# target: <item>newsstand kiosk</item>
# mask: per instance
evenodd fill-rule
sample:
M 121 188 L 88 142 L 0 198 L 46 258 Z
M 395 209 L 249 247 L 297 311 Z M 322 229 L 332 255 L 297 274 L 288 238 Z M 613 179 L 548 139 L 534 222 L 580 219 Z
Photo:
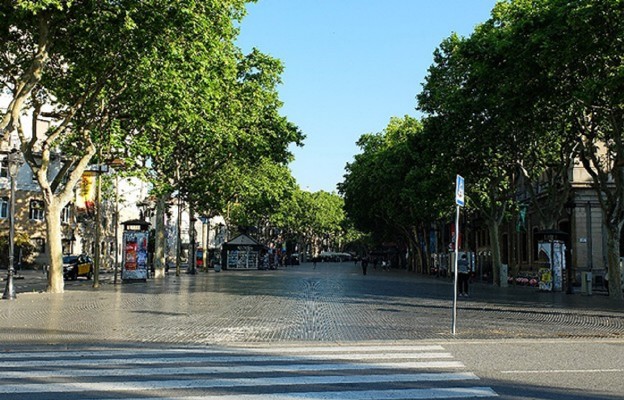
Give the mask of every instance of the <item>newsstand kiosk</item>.
M 536 236 L 543 236 L 538 241 L 538 262 L 542 264 L 539 273 L 540 278 L 539 283 L 539 289 L 543 291 L 563 291 L 566 268 L 565 249 L 566 251 L 565 238 L 568 233 L 557 230 L 546 230 L 536 232 Z M 571 282 L 566 282 L 567 286 Z
M 121 275 L 122 282 L 126 283 L 140 281 L 146 281 L 148 277 L 148 253 L 149 231 L 150 223 L 142 220 L 130 220 L 122 223 L 124 228 L 123 237 L 123 253 Z

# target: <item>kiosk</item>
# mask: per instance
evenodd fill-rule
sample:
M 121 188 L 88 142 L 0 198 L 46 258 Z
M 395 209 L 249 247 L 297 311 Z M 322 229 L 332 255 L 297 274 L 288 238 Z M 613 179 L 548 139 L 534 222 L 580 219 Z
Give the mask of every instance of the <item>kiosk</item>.
M 122 282 L 126 283 L 137 281 L 146 281 L 148 277 L 148 253 L 149 231 L 150 223 L 140 220 L 130 220 L 122 223 L 124 228 L 123 237 L 123 253 L 121 275 Z
M 542 263 L 539 273 L 540 278 L 539 287 L 541 291 L 562 291 L 564 286 L 564 282 L 566 267 L 565 251 L 566 247 L 565 242 L 566 232 L 555 230 L 546 230 L 535 233 L 543 238 L 538 241 L 538 260 Z
M 260 265 L 260 257 L 261 251 L 265 249 L 265 246 L 249 236 L 242 234 L 227 242 L 222 245 L 222 269 L 259 269 Z

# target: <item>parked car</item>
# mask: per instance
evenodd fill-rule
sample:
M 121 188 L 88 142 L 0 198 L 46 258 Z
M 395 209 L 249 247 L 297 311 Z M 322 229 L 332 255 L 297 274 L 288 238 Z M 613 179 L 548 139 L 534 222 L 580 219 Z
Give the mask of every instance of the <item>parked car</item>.
M 87 279 L 91 279 L 93 275 L 93 261 L 89 256 L 85 255 L 68 255 L 63 257 L 63 275 L 65 279 L 76 280 L 79 276 L 86 277 Z
M 295 253 L 291 255 L 287 257 L 286 257 L 284 261 L 286 265 L 300 265 L 300 262 L 298 253 Z

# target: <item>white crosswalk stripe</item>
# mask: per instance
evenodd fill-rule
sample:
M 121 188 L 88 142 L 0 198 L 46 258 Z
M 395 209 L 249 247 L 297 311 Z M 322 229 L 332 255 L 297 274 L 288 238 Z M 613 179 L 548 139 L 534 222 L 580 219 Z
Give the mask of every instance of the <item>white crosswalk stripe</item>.
M 222 348 L 136 349 L 72 351 L 33 351 L 0 353 L 0 397 L 21 400 L 48 398 L 61 399 L 83 399 L 114 398 L 118 400 L 145 399 L 178 399 L 182 400 L 217 399 L 269 400 L 308 399 L 348 400 L 353 399 L 460 399 L 498 397 L 491 388 L 476 384 L 480 380 L 474 373 L 465 371 L 465 366 L 440 346 L 372 345 L 368 346 L 284 346 L 267 345 Z

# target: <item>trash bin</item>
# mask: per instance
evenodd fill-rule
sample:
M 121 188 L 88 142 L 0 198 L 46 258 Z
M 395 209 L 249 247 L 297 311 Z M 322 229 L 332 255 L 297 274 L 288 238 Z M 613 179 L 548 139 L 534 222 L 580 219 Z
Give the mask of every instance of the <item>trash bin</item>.
M 593 279 L 592 276 L 592 272 L 582 272 L 581 275 L 581 293 L 584 294 L 588 295 L 592 295 L 592 283 Z
M 220 272 L 221 270 L 221 265 L 217 263 L 218 264 L 214 264 L 214 271 L 216 272 Z

